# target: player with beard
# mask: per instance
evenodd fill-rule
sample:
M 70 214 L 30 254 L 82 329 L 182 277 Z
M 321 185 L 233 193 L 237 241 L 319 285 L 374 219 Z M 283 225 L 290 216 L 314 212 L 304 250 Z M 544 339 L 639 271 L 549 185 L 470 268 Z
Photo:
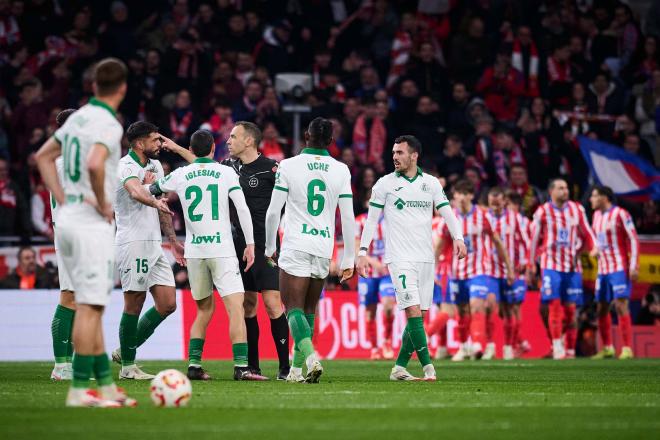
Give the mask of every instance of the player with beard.
M 163 167 L 158 160 L 163 140 L 154 124 L 142 121 L 131 124 L 125 133 L 130 146 L 128 154 L 120 159 L 119 163 L 115 213 L 117 229 L 115 241 L 119 274 L 124 295 L 124 311 L 121 318 L 119 330 L 120 348 L 112 352 L 113 361 L 122 364 L 119 379 L 151 380 L 154 376 L 142 371 L 135 362 L 137 348 L 151 336 L 158 325 L 176 309 L 176 295 L 173 271 L 162 249 L 162 233 L 168 238 L 177 261 L 184 266 L 183 247 L 177 240 L 172 223 L 171 213 L 164 199 L 153 197 L 147 187 L 156 178 L 164 177 Z M 147 291 L 151 292 L 155 305 L 140 318 Z

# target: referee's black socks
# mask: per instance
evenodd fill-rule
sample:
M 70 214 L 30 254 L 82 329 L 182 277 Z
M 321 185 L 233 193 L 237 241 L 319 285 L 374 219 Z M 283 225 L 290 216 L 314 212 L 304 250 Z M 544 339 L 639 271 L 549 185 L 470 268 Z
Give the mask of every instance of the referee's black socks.
M 286 316 L 283 312 L 280 317 L 275 319 L 271 319 L 271 331 L 278 355 L 279 363 L 279 368 L 281 369 L 289 367 L 289 328 Z M 249 339 L 249 332 L 248 334 L 248 341 Z
M 256 315 L 255 317 L 247 318 L 249 317 L 244 318 L 246 326 L 247 335 L 248 351 L 248 366 L 252 369 L 259 370 L 259 352 L 258 348 L 259 336 L 259 328 L 258 323 Z

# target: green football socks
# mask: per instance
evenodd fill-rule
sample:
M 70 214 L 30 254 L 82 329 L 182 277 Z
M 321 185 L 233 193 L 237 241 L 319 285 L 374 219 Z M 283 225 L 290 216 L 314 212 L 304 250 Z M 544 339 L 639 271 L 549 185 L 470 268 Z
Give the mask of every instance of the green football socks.
M 237 367 L 248 367 L 248 345 L 246 341 L 242 343 L 236 343 L 232 345 L 232 348 L 234 364 Z
M 113 381 L 111 374 L 111 370 L 108 355 L 105 353 L 93 357 L 94 361 L 93 371 L 99 386 L 104 386 L 111 385 Z
M 288 321 L 292 336 L 293 336 L 296 348 L 297 348 L 302 356 L 303 361 L 308 357 L 314 353 L 314 349 L 311 338 L 313 326 L 310 330 L 310 324 L 307 318 L 301 309 L 293 309 L 288 311 L 287 316 Z M 295 354 L 294 356 L 294 367 L 296 366 Z M 312 323 L 315 315 L 311 315 Z
M 408 324 L 403 332 L 402 337 L 401 344 L 398 356 L 395 362 L 395 365 L 400 366 L 406 368 L 410 359 L 412 355 L 415 350 L 408 330 Z
M 432 363 L 431 361 L 427 343 L 427 339 L 423 324 L 423 317 L 413 317 L 408 319 L 407 327 L 410 339 L 420 362 L 424 366 Z
M 292 366 L 296 368 L 302 368 L 305 362 L 305 358 L 297 347 L 297 344 L 294 344 L 294 352 L 293 357 Z M 313 339 L 314 326 L 315 320 L 315 314 L 305 314 L 305 317 L 308 323 L 310 330 L 311 335 L 309 339 Z
M 156 309 L 155 307 L 152 307 L 141 317 L 137 325 L 137 330 L 136 343 L 137 347 L 141 346 L 154 332 L 158 326 L 164 319 Z
M 138 345 L 137 340 L 138 316 L 125 313 L 123 313 L 121 319 L 119 329 L 119 335 L 122 366 L 127 366 L 135 364 L 136 350 Z
M 75 314 L 74 310 L 58 305 L 56 308 L 51 325 L 51 330 L 53 347 L 53 351 L 56 363 L 62 363 L 71 362 L 70 358 L 73 350 L 71 338 L 72 338 L 72 334 L 73 322 Z
M 72 386 L 75 388 L 89 388 L 90 380 L 95 364 L 95 356 L 91 355 L 86 355 L 76 354 L 73 359 L 73 373 Z
M 189 340 L 189 366 L 201 367 L 201 362 L 203 350 L 204 343 L 204 339 L 194 338 Z

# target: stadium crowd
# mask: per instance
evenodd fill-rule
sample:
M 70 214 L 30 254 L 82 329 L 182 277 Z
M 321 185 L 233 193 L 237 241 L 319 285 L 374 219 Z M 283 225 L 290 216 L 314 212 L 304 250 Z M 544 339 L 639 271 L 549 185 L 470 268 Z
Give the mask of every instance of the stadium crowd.
M 545 197 L 545 189 L 551 177 L 567 176 L 574 200 L 583 199 L 591 182 L 576 139 L 581 134 L 613 143 L 655 165 L 660 121 L 660 4 L 652 2 L 643 27 L 629 5 L 613 0 L 575 1 L 410 1 L 395 0 L 281 1 L 179 0 L 153 2 L 17 0 L 0 0 L 0 235 L 52 238 L 48 194 L 35 167 L 34 152 L 54 130 L 57 111 L 83 105 L 91 94 L 91 66 L 103 56 L 115 56 L 127 62 L 130 72 L 128 93 L 118 116 L 125 126 L 139 119 L 157 123 L 163 134 L 186 146 L 191 133 L 201 127 L 209 129 L 216 138 L 218 160 L 227 154 L 224 144 L 235 120 L 255 121 L 264 131 L 261 153 L 278 161 L 293 154 L 291 117 L 274 88 L 274 75 L 284 72 L 305 72 L 312 75 L 313 91 L 304 98 L 311 109 L 302 122 L 317 116 L 329 117 L 336 128 L 331 153 L 350 166 L 353 176 L 356 215 L 365 212 L 371 187 L 380 175 L 393 170 L 389 151 L 396 135 L 413 133 L 424 144 L 422 167 L 442 178 L 448 190 L 462 175 L 474 183 L 481 197 L 494 185 L 510 187 L 523 196 L 524 212 L 529 216 Z M 657 232 L 659 215 L 656 202 L 628 205 L 640 233 Z M 165 154 L 163 164 L 167 173 L 178 165 L 177 156 Z M 175 217 L 176 231 L 183 232 L 182 216 Z

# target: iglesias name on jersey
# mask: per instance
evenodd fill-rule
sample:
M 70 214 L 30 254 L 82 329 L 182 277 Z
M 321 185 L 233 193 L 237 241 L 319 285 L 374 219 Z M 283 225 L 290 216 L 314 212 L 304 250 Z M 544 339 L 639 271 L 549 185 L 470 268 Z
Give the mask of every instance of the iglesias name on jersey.
M 520 246 L 526 249 L 529 242 L 529 238 L 526 231 L 521 223 L 521 215 L 512 210 L 504 209 L 501 215 L 497 216 L 490 209 L 487 214 L 494 229 L 494 234 L 500 237 L 506 252 L 511 262 L 514 266 L 514 270 L 520 266 L 519 255 Z M 494 247 L 491 249 L 492 265 L 492 276 L 496 278 L 506 278 L 507 270 L 505 261 L 502 260 Z
M 368 253 L 370 257 L 378 259 L 382 264 L 385 253 L 385 244 L 383 232 L 384 228 L 384 218 L 381 214 Z M 367 212 L 356 216 L 356 237 L 359 241 L 366 223 L 368 217 Z M 384 276 L 388 274 L 387 268 L 385 266 L 380 272 L 369 266 L 368 273 L 368 278 L 376 278 Z
M 119 160 L 118 181 L 115 209 L 115 217 L 117 230 L 115 243 L 119 245 L 136 241 L 162 241 L 158 210 L 134 200 L 124 186 L 125 182 L 132 179 L 137 179 L 142 185 L 146 172 L 152 172 L 158 180 L 165 176 L 161 163 L 157 160 L 147 159 L 146 163 L 141 163 L 140 159 L 134 151 L 130 150 L 128 154 Z
M 567 201 L 561 209 L 551 202 L 547 202 L 540 206 L 535 213 L 532 222 L 532 235 L 530 239 L 530 255 L 529 262 L 534 260 L 530 257 L 535 255 L 537 247 L 541 241 L 540 254 L 541 259 L 540 264 L 542 269 L 554 270 L 560 272 L 575 272 L 578 262 L 578 240 L 582 240 L 588 249 L 595 245 L 595 236 L 587 220 L 586 213 L 583 207 L 574 201 Z
M 333 254 L 335 225 L 335 215 L 339 198 L 352 198 L 351 175 L 347 166 L 331 157 L 327 151 L 322 149 L 304 148 L 298 156 L 281 161 L 275 180 L 275 190 L 284 191 L 287 195 L 284 218 L 284 234 L 282 250 L 288 249 L 300 251 L 330 260 Z
M 186 228 L 185 257 L 194 258 L 236 257 L 236 253 L 231 233 L 231 227 L 229 211 L 229 194 L 233 191 L 241 191 L 237 175 L 231 168 L 207 158 L 198 158 L 193 163 L 177 169 L 168 175 L 158 180 L 157 185 L 162 192 L 176 192 L 180 199 L 184 215 Z
M 104 145 L 108 150 L 108 157 L 105 163 L 105 174 L 104 187 L 106 203 L 114 204 L 117 182 L 117 171 L 121 150 L 122 127 L 115 117 L 115 112 L 111 107 L 95 98 L 91 98 L 88 103 L 72 114 L 60 128 L 54 133 L 54 137 L 62 147 L 63 173 L 62 185 L 65 195 L 65 205 L 59 208 L 58 222 L 66 221 L 75 224 L 86 224 L 90 222 L 105 222 L 92 205 L 84 200 L 97 200 L 92 189 L 86 162 L 93 145 L 98 144 Z M 66 211 L 66 215 L 61 214 Z
M 639 252 L 639 242 L 633 220 L 628 211 L 618 206 L 613 206 L 607 211 L 596 210 L 593 215 L 593 230 L 596 235 L 600 254 L 598 261 L 598 274 L 607 274 L 634 269 L 638 268 Z
M 411 178 L 397 172 L 391 173 L 379 179 L 374 186 L 369 204 L 382 209 L 385 221 L 385 263 L 397 262 L 426 262 L 433 263 L 435 259 L 432 238 L 432 222 L 434 210 L 449 205 L 447 198 L 438 179 L 433 176 L 426 174 L 418 166 L 416 175 Z
M 472 208 L 468 213 L 464 214 L 458 209 L 453 210 L 462 228 L 467 254 L 464 259 L 452 258 L 452 269 L 451 277 L 455 280 L 466 280 L 481 275 L 492 276 L 492 259 L 491 255 L 493 246 L 491 237 L 494 231 L 494 227 L 487 214 L 486 210 L 474 204 Z M 451 240 L 451 236 L 448 228 L 445 224 L 443 231 L 443 240 Z

